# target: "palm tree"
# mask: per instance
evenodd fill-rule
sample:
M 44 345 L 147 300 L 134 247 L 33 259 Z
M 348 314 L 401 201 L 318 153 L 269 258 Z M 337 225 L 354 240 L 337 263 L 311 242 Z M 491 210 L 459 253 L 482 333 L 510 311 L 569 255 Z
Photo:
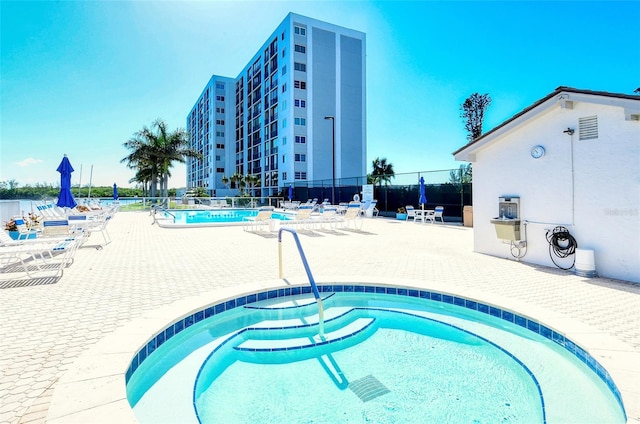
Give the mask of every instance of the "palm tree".
M 151 196 L 156 197 L 157 184 L 160 180 L 162 196 L 167 197 L 168 193 L 168 179 L 171 174 L 170 169 L 175 161 L 184 163 L 187 157 L 201 159 L 203 155 L 189 147 L 189 139 L 188 134 L 184 129 L 180 128 L 172 132 L 168 132 L 166 123 L 159 118 L 152 123 L 151 129 L 145 126 L 123 145 L 132 152 L 120 161 L 127 162 L 127 166 L 132 169 L 136 169 L 144 176 L 150 175 L 149 181 L 151 188 Z
M 250 174 L 252 175 L 247 175 L 244 177 L 244 181 L 248 184 L 251 191 L 251 193 L 252 197 L 254 195 L 253 191 L 254 187 L 259 186 L 260 186 L 261 181 L 259 176 L 255 174 Z
M 377 157 L 372 161 L 373 170 L 370 175 L 370 179 L 371 183 L 375 185 L 378 184 L 378 195 L 380 195 L 381 187 L 383 181 L 386 185 L 390 184 L 391 178 L 395 178 L 395 175 L 392 164 L 387 162 L 387 158 L 381 158 Z M 385 195 L 385 210 L 387 210 L 387 200 Z
M 395 174 L 391 163 L 387 163 L 387 159 L 378 157 L 372 161 L 373 170 L 371 176 L 371 180 L 374 185 L 377 184 L 381 187 L 383 181 L 387 186 L 390 182 L 391 178 L 395 178 Z
M 242 192 L 244 188 L 245 184 L 243 175 L 237 172 L 230 177 L 230 181 L 233 183 L 235 188 L 237 188 Z

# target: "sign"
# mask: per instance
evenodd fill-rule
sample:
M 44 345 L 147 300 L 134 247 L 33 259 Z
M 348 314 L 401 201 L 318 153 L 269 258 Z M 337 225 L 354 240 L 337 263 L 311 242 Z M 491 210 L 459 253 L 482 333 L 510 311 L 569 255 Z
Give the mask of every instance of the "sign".
M 372 184 L 367 184 L 362 186 L 362 189 L 363 201 L 370 201 L 374 200 L 374 185 Z

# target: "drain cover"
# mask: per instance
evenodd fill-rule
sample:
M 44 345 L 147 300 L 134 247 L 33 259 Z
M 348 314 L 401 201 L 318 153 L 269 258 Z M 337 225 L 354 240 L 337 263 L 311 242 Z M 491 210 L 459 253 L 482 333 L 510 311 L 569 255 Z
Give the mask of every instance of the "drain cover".
M 351 382 L 348 387 L 364 402 L 366 402 L 390 392 L 383 384 L 372 375 L 367 376 Z

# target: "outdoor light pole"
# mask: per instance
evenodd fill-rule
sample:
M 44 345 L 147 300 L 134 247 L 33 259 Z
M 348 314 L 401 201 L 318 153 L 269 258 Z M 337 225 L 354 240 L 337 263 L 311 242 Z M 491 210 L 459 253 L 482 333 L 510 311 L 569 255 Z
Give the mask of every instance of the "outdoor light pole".
M 331 120 L 332 124 L 332 205 L 335 205 L 335 116 L 325 116 L 324 119 L 327 120 Z

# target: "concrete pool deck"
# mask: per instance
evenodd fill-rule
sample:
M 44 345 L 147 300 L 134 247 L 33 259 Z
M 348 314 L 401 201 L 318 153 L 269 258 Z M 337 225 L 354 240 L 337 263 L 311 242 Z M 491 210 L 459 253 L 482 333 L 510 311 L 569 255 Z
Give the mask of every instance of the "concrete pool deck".
M 100 251 L 87 246 L 98 240 L 91 240 L 77 252 L 74 262 L 57 282 L 36 281 L 0 290 L 0 341 L 0 423 L 122 422 L 133 417 L 121 403 L 113 401 L 113 392 L 125 391 L 119 379 L 125 370 L 118 365 L 131 360 L 130 350 L 140 346 L 163 324 L 196 307 L 239 293 L 284 283 L 278 279 L 278 252 L 276 235 L 260 235 L 244 232 L 241 227 L 164 229 L 153 224 L 148 212 L 119 212 L 108 227 L 113 242 Z M 473 253 L 473 230 L 456 225 L 418 224 L 383 218 L 366 219 L 361 231 L 350 230 L 301 232 L 300 238 L 312 272 L 319 283 L 339 281 L 409 285 L 458 294 L 514 309 L 554 328 L 564 329 L 610 371 L 623 395 L 629 423 L 640 421 L 640 285 L 610 279 L 577 277 L 570 272 Z M 292 240 L 283 236 L 284 278 L 293 285 L 307 283 L 306 275 Z M 96 370 L 95 357 L 112 358 Z M 98 373 L 111 373 L 113 378 L 91 379 Z M 506 246 L 504 257 L 511 257 Z

